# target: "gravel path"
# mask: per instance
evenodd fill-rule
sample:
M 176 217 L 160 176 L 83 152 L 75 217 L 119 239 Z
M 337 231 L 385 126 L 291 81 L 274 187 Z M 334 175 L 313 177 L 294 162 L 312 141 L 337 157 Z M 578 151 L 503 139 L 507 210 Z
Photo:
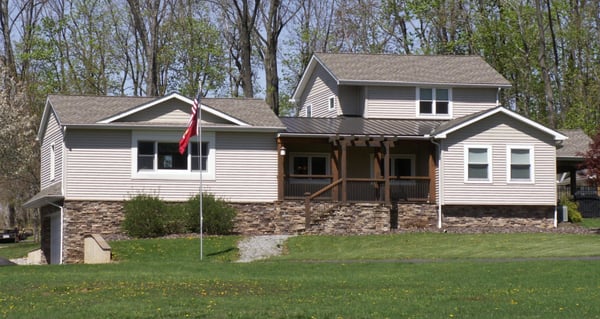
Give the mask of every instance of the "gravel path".
M 237 262 L 250 262 L 275 256 L 280 255 L 283 250 L 284 242 L 292 235 L 266 235 L 262 236 L 256 236 L 245 238 L 238 243 L 238 247 L 240 252 L 240 258 Z

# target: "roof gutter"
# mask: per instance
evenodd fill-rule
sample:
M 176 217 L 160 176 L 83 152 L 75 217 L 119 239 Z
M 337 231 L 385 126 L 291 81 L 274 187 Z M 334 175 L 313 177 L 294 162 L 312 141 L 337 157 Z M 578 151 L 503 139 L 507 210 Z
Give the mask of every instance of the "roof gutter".
M 413 82 L 393 81 L 371 80 L 358 80 L 340 79 L 338 81 L 338 85 L 366 85 L 407 86 L 446 86 L 466 88 L 472 87 L 483 88 L 508 88 L 513 87 L 509 84 L 487 83 L 463 83 L 441 82 L 421 82 L 417 83 Z
M 368 138 L 372 137 L 393 138 L 400 138 L 406 140 L 428 140 L 428 137 L 424 136 L 404 136 L 392 135 L 370 134 L 350 134 L 322 133 L 324 134 L 316 133 L 312 134 L 308 133 L 289 133 L 283 132 L 278 134 L 278 137 L 290 137 L 313 138 L 326 138 L 334 136 L 339 137 L 361 137 Z

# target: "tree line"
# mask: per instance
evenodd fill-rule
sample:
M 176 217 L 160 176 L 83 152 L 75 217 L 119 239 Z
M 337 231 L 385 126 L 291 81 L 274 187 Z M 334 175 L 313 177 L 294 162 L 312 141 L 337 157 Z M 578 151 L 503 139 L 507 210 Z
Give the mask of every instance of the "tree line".
M 512 87 L 502 93 L 502 104 L 552 128 L 583 128 L 589 135 L 596 131 L 600 117 L 600 2 L 586 0 L 243 0 L 0 0 L 0 56 L 2 93 L 0 97 L 0 138 L 5 142 L 0 147 L 0 181 L 4 184 L 19 181 L 21 188 L 3 187 L 1 200 L 18 203 L 38 188 L 39 146 L 33 141 L 47 94 L 162 96 L 174 90 L 191 97 L 201 82 L 203 95 L 222 97 L 264 97 L 276 114 L 294 114 L 297 106 L 290 104 L 289 99 L 313 52 L 332 52 L 396 54 L 480 55 L 512 83 Z

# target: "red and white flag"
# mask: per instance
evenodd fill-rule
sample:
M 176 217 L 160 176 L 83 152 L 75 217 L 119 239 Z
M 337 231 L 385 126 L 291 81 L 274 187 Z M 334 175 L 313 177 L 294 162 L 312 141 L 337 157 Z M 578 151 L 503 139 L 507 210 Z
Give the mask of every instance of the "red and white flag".
M 185 131 L 179 142 L 179 151 L 182 155 L 186 152 L 188 144 L 191 138 L 192 137 L 198 135 L 198 112 L 200 101 L 200 91 L 194 100 L 192 107 L 192 113 Z

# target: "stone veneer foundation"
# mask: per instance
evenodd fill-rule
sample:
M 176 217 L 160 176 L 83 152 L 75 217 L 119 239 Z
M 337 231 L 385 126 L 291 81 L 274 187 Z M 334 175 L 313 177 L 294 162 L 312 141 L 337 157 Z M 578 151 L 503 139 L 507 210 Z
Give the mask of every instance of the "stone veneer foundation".
M 325 202 L 311 202 L 311 223 L 306 230 L 304 201 L 284 201 L 271 203 L 232 203 L 238 212 L 235 220 L 234 233 L 246 235 L 282 234 L 382 234 L 399 229 L 436 229 L 438 205 L 433 204 L 417 204 L 403 203 L 388 205 L 373 203 L 350 203 L 346 204 Z M 108 239 L 123 235 L 121 224 L 124 218 L 123 202 L 85 201 L 66 201 L 64 207 L 63 236 L 63 263 L 83 263 L 83 248 L 84 236 L 91 234 L 99 234 Z M 532 227 L 549 228 L 553 226 L 554 207 L 506 206 L 443 206 L 443 227 Z M 50 233 L 49 218 L 43 218 L 52 210 L 47 207 L 42 210 L 42 249 L 47 257 L 50 253 L 49 237 Z

